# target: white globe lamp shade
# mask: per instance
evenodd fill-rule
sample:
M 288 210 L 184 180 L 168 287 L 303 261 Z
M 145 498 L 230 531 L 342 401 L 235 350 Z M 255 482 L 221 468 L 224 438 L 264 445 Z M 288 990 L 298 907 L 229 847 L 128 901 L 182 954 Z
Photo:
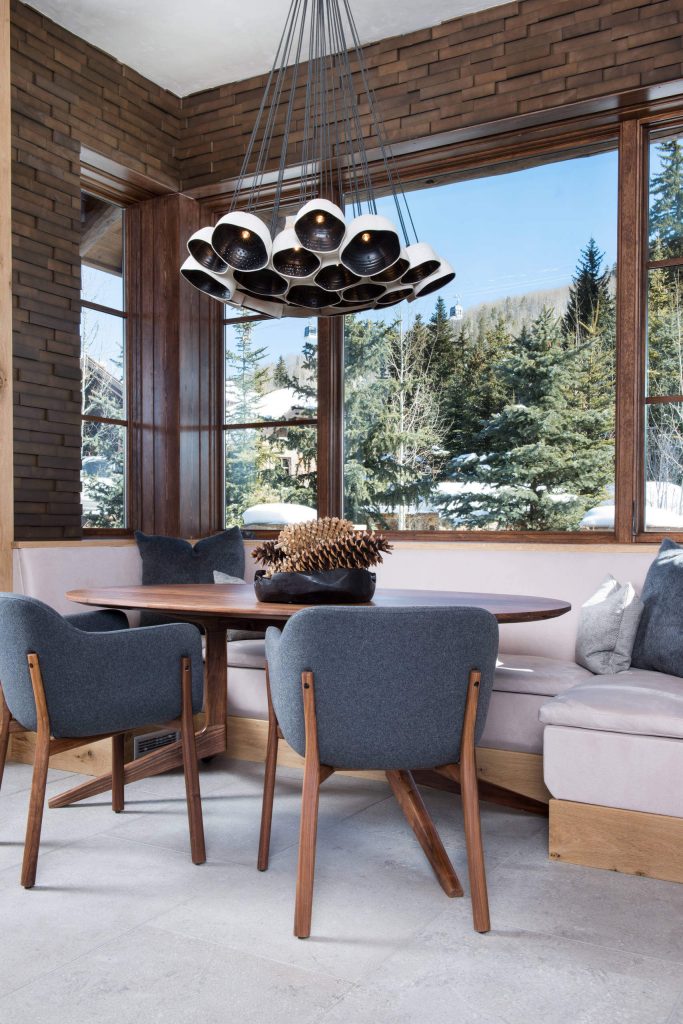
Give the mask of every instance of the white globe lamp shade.
M 274 270 L 288 278 L 297 279 L 306 279 L 312 277 L 321 266 L 321 258 L 313 252 L 303 246 L 293 228 L 286 228 L 274 236 L 271 259 Z
M 212 246 L 220 258 L 234 270 L 249 271 L 261 270 L 268 265 L 272 249 L 272 241 L 266 225 L 255 215 L 247 212 L 235 211 L 221 218 L 217 223 L 212 234 Z
M 399 284 L 398 286 L 388 289 L 383 296 L 378 299 L 376 303 L 377 308 L 386 308 L 394 305 L 406 300 L 410 301 L 414 297 L 413 287 Z
M 456 275 L 451 265 L 446 260 L 441 260 L 439 267 L 434 273 L 427 278 L 421 281 L 415 288 L 415 297 L 418 298 L 431 294 L 444 288 L 454 279 Z
M 189 254 L 204 268 L 218 274 L 225 273 L 228 269 L 227 263 L 221 259 L 213 248 L 212 242 L 213 228 L 209 226 L 198 230 L 188 239 L 187 246 Z
M 361 279 L 358 275 L 353 273 L 339 262 L 338 252 L 324 258 L 321 268 L 315 276 L 315 284 L 329 291 L 339 291 L 345 288 L 358 283 Z
M 223 303 L 232 302 L 237 289 L 236 283 L 232 275 L 229 271 L 223 274 L 217 274 L 205 268 L 194 257 L 188 256 L 181 268 L 181 274 L 191 285 L 213 298 Z
M 309 201 L 303 206 L 294 219 L 294 230 L 302 246 L 312 252 L 321 253 L 329 253 L 339 248 L 346 231 L 346 224 L 343 212 L 337 205 L 326 199 L 314 199 Z
M 350 224 L 340 247 L 340 262 L 351 271 L 361 277 L 370 277 L 388 269 L 398 260 L 401 252 L 401 243 L 395 227 L 389 219 L 375 214 L 367 214 L 356 217 Z
M 407 247 L 405 253 L 410 265 L 401 278 L 403 284 L 415 285 L 429 277 L 439 269 L 440 259 L 430 244 L 419 242 Z

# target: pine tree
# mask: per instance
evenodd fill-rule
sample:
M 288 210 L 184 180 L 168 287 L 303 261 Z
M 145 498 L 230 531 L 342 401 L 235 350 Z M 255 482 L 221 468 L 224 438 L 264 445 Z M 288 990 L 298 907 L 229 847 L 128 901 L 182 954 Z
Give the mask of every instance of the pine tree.
M 599 501 L 612 474 L 613 452 L 604 413 L 578 408 L 572 398 L 572 378 L 577 350 L 564 348 L 561 325 L 549 308 L 543 311 L 528 330 L 524 327 L 495 368 L 509 397 L 504 407 L 490 416 L 475 440 L 475 451 L 456 459 L 451 481 L 462 486 L 444 502 L 444 510 L 455 525 L 520 530 L 576 529 L 584 512 Z
M 273 372 L 273 383 L 276 388 L 284 388 L 289 387 L 290 378 L 284 357 L 280 355 Z
M 573 277 L 566 311 L 563 320 L 563 328 L 566 345 L 576 350 L 573 379 L 573 390 L 576 402 L 586 411 L 613 410 L 615 399 L 615 361 L 616 317 L 615 304 L 610 285 L 612 273 L 604 264 L 604 255 L 592 237 L 580 254 L 577 268 Z
M 258 403 L 263 394 L 269 371 L 262 365 L 268 351 L 266 347 L 253 345 L 253 322 L 236 323 L 232 329 L 234 333 L 234 347 L 226 348 L 225 359 L 226 403 L 226 419 L 234 424 L 254 422 L 259 419 Z M 243 511 L 252 503 L 252 489 L 259 461 L 263 461 L 262 445 L 264 440 L 258 431 L 251 429 L 225 430 L 225 462 L 226 524 L 240 524 Z
M 455 346 L 455 333 L 454 326 L 449 317 L 446 305 L 443 297 L 439 295 L 433 313 L 428 324 L 431 351 L 430 362 L 430 373 L 437 386 L 441 387 L 446 379 L 451 376 L 455 369 L 457 358 Z
M 567 308 L 563 321 L 564 330 L 568 343 L 577 346 L 592 341 L 598 336 L 603 336 L 614 329 L 614 300 L 610 290 L 610 269 L 604 267 L 604 253 L 600 251 L 593 237 L 581 252 L 577 268 L 572 280 Z
M 390 514 L 399 530 L 407 529 L 409 514 L 417 512 L 421 501 L 430 494 L 447 453 L 443 447 L 444 430 L 438 394 L 431 377 L 432 357 L 432 337 L 428 327 L 418 314 L 410 328 L 405 330 L 402 317 L 385 333 L 383 395 L 383 414 L 367 437 L 366 448 L 373 460 L 375 484 L 373 497 L 376 504 L 373 512 L 380 522 Z
M 660 241 L 664 259 L 683 255 L 683 147 L 679 139 L 672 139 L 658 144 L 657 149 L 661 164 L 661 170 L 650 179 L 650 244 Z

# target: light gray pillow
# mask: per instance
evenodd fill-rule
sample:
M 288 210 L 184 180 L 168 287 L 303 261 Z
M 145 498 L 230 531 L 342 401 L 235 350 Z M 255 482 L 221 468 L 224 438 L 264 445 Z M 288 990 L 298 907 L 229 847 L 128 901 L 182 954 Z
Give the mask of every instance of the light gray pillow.
M 633 647 L 643 606 L 631 583 L 621 584 L 610 574 L 589 600 L 582 606 L 577 634 L 575 656 L 576 662 L 596 674 L 610 674 L 626 671 L 630 666 Z
M 265 632 L 250 630 L 227 630 L 227 639 L 231 642 L 235 641 L 261 639 L 265 638 Z M 215 569 L 213 573 L 214 584 L 244 584 L 245 580 L 225 573 Z
M 214 584 L 241 584 L 245 583 L 245 579 L 230 575 L 218 570 L 213 570 L 213 580 Z

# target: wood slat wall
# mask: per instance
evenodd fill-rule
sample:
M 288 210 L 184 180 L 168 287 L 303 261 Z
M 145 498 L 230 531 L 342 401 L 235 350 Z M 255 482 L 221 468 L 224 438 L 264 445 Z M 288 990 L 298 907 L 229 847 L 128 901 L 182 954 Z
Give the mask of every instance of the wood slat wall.
M 371 84 L 391 142 L 397 143 L 588 100 L 651 87 L 683 77 L 683 0 L 522 0 L 475 13 L 404 36 L 390 38 L 365 48 Z M 190 96 L 183 99 L 183 128 L 178 153 L 184 190 L 212 184 L 236 175 L 266 79 L 264 75 Z M 289 141 L 294 158 L 302 136 L 303 109 L 297 109 Z M 368 113 L 360 110 L 369 134 Z M 281 141 L 282 118 L 275 131 Z M 278 159 L 280 147 L 273 146 L 274 159 Z
M 14 389 L 15 532 L 18 539 L 80 537 L 80 257 L 80 148 L 85 147 L 177 191 L 178 185 L 177 147 L 180 125 L 180 100 L 22 4 L 12 2 L 12 146 Z

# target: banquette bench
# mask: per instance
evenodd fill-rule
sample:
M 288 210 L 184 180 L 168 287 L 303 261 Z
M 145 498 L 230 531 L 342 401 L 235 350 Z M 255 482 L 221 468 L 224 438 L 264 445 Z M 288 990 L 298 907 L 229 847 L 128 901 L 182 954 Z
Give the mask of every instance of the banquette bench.
M 677 828 L 683 814 L 680 798 L 662 802 L 654 796 L 666 756 L 681 759 L 683 735 L 647 737 L 623 730 L 624 715 L 619 711 L 629 686 L 628 672 L 616 677 L 621 695 L 572 660 L 580 607 L 609 572 L 640 589 L 657 547 L 584 544 L 400 543 L 378 571 L 378 586 L 526 593 L 571 601 L 571 613 L 545 622 L 501 626 L 500 661 L 484 735 L 477 754 L 481 778 L 537 800 L 551 801 L 551 856 L 665 877 L 675 877 L 668 853 L 653 870 L 649 858 L 649 838 L 626 856 L 612 852 L 608 831 L 596 827 L 610 816 L 607 807 L 647 819 L 631 818 L 619 828 L 631 834 L 633 821 L 647 833 L 655 818 L 659 839 L 669 843 L 679 839 Z M 40 598 L 65 614 L 77 610 L 64 596 L 67 589 L 141 583 L 141 561 L 134 541 L 94 541 L 16 544 L 14 555 L 14 590 Z M 251 760 L 264 760 L 266 736 L 265 654 L 263 640 L 239 640 L 228 644 L 229 686 L 228 752 L 233 756 Z M 596 717 L 580 713 L 566 695 L 575 690 L 591 701 L 591 687 L 601 682 L 606 701 L 616 704 L 610 726 L 595 730 Z M 92 773 L 107 769 L 107 752 L 86 750 L 78 763 L 62 766 Z M 284 748 L 282 763 L 299 764 L 298 756 Z M 604 750 L 593 734 L 609 734 Z M 546 773 L 543 769 L 544 730 L 546 726 Z M 247 557 L 247 576 L 253 573 L 253 561 Z M 587 838 L 600 834 L 590 851 Z M 614 777 L 624 777 L 621 787 L 613 785 Z M 621 767 L 604 761 L 619 757 Z M 673 747 L 665 757 L 665 740 Z M 658 750 L 652 761 L 653 742 Z

